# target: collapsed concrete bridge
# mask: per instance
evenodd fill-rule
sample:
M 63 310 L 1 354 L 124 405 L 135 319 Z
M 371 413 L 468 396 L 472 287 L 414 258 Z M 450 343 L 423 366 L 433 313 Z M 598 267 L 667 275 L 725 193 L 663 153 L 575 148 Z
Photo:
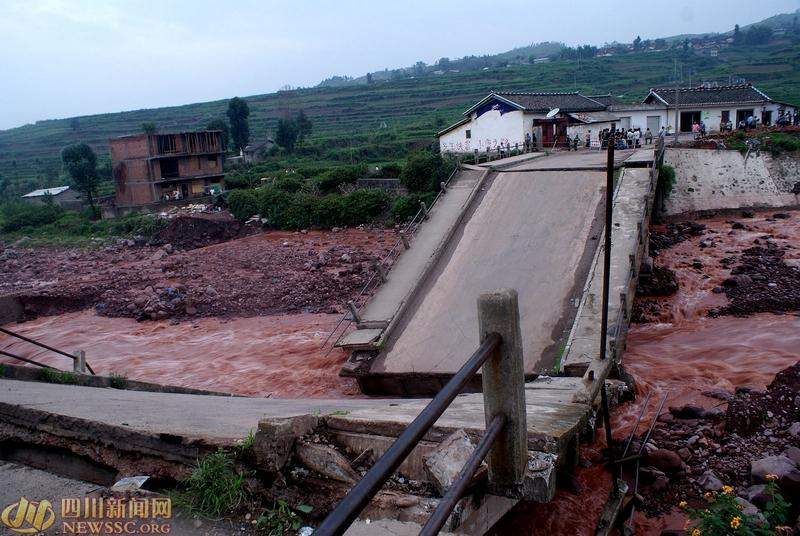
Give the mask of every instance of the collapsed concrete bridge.
M 518 289 L 526 381 L 524 392 L 530 476 L 536 484 L 529 500 L 548 502 L 555 494 L 556 474 L 576 464 L 578 443 L 593 432 L 599 391 L 605 386 L 622 387 L 607 380 L 615 359 L 598 359 L 602 231 L 599 221 L 605 154 L 590 152 L 498 161 L 488 166 L 468 166 L 457 175 L 388 275 L 385 285 L 360 314 L 359 328 L 339 343 L 355 350 L 344 372 L 356 376 L 365 390 L 390 394 L 431 393 L 439 389 L 478 345 L 475 300 L 481 291 L 504 286 Z M 369 465 L 382 455 L 428 403 L 429 399 L 276 400 L 121 390 L 0 380 L 0 446 L 5 457 L 48 467 L 53 457 L 79 459 L 107 479 L 146 470 L 167 480 L 185 477 L 196 458 L 219 447 L 233 447 L 257 429 L 254 447 L 257 468 L 269 482 L 285 486 L 290 472 L 298 489 L 317 491 L 336 501 L 353 483 L 357 463 Z M 618 153 L 619 175 L 615 192 L 612 250 L 609 356 L 617 355 L 623 344 L 639 263 L 646 253 L 647 233 L 657 177 L 652 150 Z M 399 468 L 405 480 L 424 483 L 420 488 L 402 487 L 379 494 L 362 516 L 402 524 L 404 533 L 415 534 L 440 499 L 429 492 L 431 477 L 427 462 L 456 433 L 477 441 L 486 432 L 483 394 L 467 393 L 458 396 Z M 482 492 L 464 499 L 448 521 L 446 531 L 482 535 L 520 499 Z M 564 376 L 539 375 L 543 368 L 565 372 Z M 368 534 L 381 533 L 381 525 L 372 522 Z M 339 460 L 335 468 L 320 462 L 320 458 Z M 323 446 L 310 438 L 326 438 Z

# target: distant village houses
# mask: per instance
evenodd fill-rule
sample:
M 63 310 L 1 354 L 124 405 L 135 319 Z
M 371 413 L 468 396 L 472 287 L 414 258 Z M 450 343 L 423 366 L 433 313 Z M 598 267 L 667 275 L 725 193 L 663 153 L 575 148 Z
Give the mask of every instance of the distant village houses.
M 199 131 L 195 132 L 143 134 L 119 137 L 110 140 L 113 176 L 115 181 L 117 207 L 137 207 L 164 202 L 195 198 L 207 195 L 212 185 L 221 183 L 224 176 L 221 131 Z
M 752 117 L 761 125 L 771 125 L 780 118 L 794 118 L 798 110 L 796 105 L 776 101 L 750 84 L 712 87 L 652 88 L 640 104 L 624 104 L 611 95 L 586 95 L 576 92 L 493 92 L 465 111 L 461 120 L 438 133 L 441 152 L 462 153 L 495 150 L 499 147 L 524 147 L 527 138 L 534 138 L 538 147 L 550 147 L 564 145 L 568 136 L 571 140 L 577 135 L 583 141 L 587 133 L 593 145 L 599 145 L 599 133 L 613 124 L 619 129 L 640 129 L 643 134 L 649 129 L 654 138 L 662 130 L 673 133 L 675 126 L 676 108 L 678 116 L 677 127 L 680 132 L 691 132 L 694 123 L 703 123 L 709 132 L 735 128 L 748 117 Z

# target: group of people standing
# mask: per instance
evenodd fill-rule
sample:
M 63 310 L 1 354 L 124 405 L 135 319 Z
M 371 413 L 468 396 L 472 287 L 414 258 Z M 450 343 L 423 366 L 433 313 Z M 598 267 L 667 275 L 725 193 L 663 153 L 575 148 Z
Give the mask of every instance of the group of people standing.
M 612 140 L 616 149 L 624 149 L 637 148 L 641 147 L 643 142 L 646 145 L 652 144 L 654 135 L 648 127 L 643 134 L 641 128 L 618 129 L 613 132 L 608 128 L 603 129 L 599 135 L 601 148 L 608 148 L 608 143 Z M 663 126 L 658 136 L 663 137 L 665 132 Z

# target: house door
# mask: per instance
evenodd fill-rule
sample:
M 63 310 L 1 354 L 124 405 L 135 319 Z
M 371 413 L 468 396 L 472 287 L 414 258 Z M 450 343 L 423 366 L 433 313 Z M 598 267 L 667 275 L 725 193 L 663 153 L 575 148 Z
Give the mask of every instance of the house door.
M 693 123 L 701 123 L 701 111 L 686 111 L 680 113 L 680 132 L 691 132 Z
M 646 127 L 650 129 L 651 133 L 655 136 L 660 130 L 661 124 L 661 116 L 655 115 L 657 116 L 647 116 L 647 122 Z
M 184 183 L 180 185 L 181 197 L 181 198 L 185 199 L 189 197 L 189 188 L 188 184 Z
M 547 148 L 552 147 L 554 139 L 554 125 L 551 123 L 541 123 L 541 142 L 543 148 Z
M 772 111 L 762 111 L 762 116 L 761 121 L 762 125 L 767 126 L 771 125 L 772 123 Z

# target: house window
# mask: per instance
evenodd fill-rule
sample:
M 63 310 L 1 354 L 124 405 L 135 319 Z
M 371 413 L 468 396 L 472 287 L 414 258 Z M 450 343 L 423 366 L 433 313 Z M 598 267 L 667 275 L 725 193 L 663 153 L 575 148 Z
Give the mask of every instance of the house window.
M 471 139 L 471 131 L 472 130 L 468 129 L 466 131 L 466 139 Z
M 207 162 L 209 163 L 209 167 L 216 167 L 217 158 L 213 155 L 208 155 L 207 158 Z

